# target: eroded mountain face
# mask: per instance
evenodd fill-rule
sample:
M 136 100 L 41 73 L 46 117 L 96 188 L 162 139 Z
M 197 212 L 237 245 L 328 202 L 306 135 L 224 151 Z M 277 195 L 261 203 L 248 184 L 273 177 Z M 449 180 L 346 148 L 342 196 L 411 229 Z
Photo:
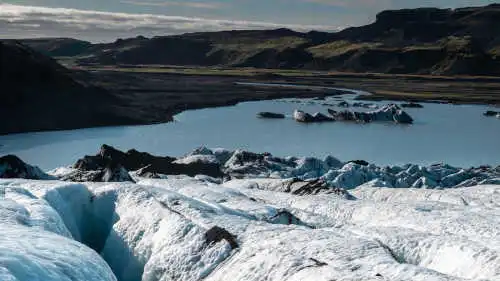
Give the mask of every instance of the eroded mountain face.
M 274 68 L 296 68 L 362 72 L 405 73 L 448 75 L 460 74 L 479 75 L 496 75 L 500 73 L 500 51 L 499 30 L 500 6 L 494 4 L 485 7 L 463 8 L 454 10 L 448 9 L 426 8 L 386 11 L 379 13 L 375 22 L 365 26 L 349 28 L 337 33 L 316 32 L 302 33 L 284 29 L 257 31 L 231 31 L 199 33 L 160 37 L 149 39 L 141 37 L 127 39 L 108 44 L 94 44 L 70 39 L 26 40 L 26 44 L 53 56 L 75 56 L 83 64 L 93 63 L 102 64 L 130 64 L 197 65 L 210 66 L 217 65 Z

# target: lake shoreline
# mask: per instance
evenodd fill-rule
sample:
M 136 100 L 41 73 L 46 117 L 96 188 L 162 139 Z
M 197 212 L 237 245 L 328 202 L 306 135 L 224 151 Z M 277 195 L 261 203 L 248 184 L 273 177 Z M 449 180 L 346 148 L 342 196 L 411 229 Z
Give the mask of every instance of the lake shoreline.
M 115 120 L 103 120 L 89 124 L 70 125 L 63 127 L 39 128 L 4 133 L 0 135 L 31 132 L 67 130 L 115 126 L 140 125 L 150 125 L 171 122 L 174 116 L 188 110 L 232 106 L 242 102 L 272 100 L 286 98 L 315 98 L 356 93 L 359 100 L 393 100 L 411 102 L 436 102 L 440 103 L 500 105 L 500 78 L 490 77 L 445 77 L 406 75 L 328 73 L 324 72 L 303 71 L 290 73 L 282 70 L 191 68 L 194 72 L 186 73 L 184 67 L 154 69 L 150 67 L 130 68 L 94 68 L 82 68 L 74 75 L 86 81 L 91 81 L 92 85 L 106 89 L 116 100 L 116 106 L 108 105 L 109 109 L 104 109 L 118 116 Z M 286 84 L 303 85 L 299 88 L 250 85 L 242 85 L 246 83 L 277 84 Z

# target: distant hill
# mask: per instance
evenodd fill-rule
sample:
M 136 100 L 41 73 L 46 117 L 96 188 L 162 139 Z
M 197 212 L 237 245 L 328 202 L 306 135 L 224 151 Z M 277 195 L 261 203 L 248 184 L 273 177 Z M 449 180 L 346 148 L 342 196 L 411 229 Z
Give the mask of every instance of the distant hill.
M 425 8 L 385 11 L 378 14 L 375 22 L 366 26 L 352 27 L 336 33 L 315 32 L 301 33 L 286 29 L 269 30 L 230 31 L 188 34 L 160 37 L 149 39 L 142 37 L 126 39 L 107 44 L 96 44 L 70 39 L 53 39 L 27 40 L 22 42 L 50 56 L 73 56 L 80 64 L 159 64 L 166 65 L 237 66 L 264 68 L 292 68 L 336 71 L 447 75 L 500 75 L 500 4 L 494 4 L 489 6 L 454 9 Z
M 0 118 L 0 134 L 45 130 L 55 130 L 108 125 L 124 122 L 124 118 L 113 112 L 113 108 L 119 106 L 119 102 L 105 90 L 86 84 L 84 77 L 77 78 L 74 73 L 61 66 L 53 59 L 15 42 L 0 41 L 0 83 L 1 87 L 0 94 Z

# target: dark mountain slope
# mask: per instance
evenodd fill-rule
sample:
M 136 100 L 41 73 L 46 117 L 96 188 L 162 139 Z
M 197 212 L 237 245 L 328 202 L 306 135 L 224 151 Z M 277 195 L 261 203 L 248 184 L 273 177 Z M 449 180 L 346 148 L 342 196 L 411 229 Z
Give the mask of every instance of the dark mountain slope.
M 60 65 L 54 60 L 38 53 L 20 44 L 13 42 L 0 42 L 0 85 L 2 85 L 0 96 L 0 134 L 42 130 L 54 130 L 98 126 L 114 124 L 122 122 L 126 119 L 113 112 L 113 108 L 118 108 L 120 102 L 106 91 L 77 80 L 72 73 Z
M 494 4 L 489 6 L 454 9 L 425 8 L 385 11 L 378 14 L 375 22 L 365 26 L 349 28 L 336 33 L 315 32 L 301 33 L 286 29 L 233 31 L 194 33 L 148 39 L 140 37 L 117 41 L 113 43 L 90 45 L 83 43 L 74 44 L 81 47 L 81 52 L 76 57 L 81 64 L 157 64 L 168 65 L 235 66 L 277 68 L 296 68 L 359 72 L 371 72 L 448 75 L 462 74 L 475 75 L 500 75 L 500 4 Z M 63 40 L 58 49 L 57 42 L 46 44 L 51 47 L 50 51 L 42 44 L 26 43 L 33 47 L 55 56 L 62 53 L 68 55 L 68 45 L 75 46 Z M 69 49 L 76 50 L 78 46 Z
M 74 56 L 80 55 L 91 49 L 92 45 L 90 42 L 68 38 L 42 38 L 38 39 L 27 39 L 21 40 L 22 44 L 49 56 L 59 57 Z M 16 42 L 14 39 L 12 42 Z

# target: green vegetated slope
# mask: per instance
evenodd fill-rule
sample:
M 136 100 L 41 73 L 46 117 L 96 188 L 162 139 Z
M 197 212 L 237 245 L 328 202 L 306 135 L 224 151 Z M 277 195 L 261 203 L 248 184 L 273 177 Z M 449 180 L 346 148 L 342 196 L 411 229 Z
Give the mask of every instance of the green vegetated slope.
M 446 75 L 500 75 L 500 5 L 494 4 L 489 6 L 454 9 L 425 8 L 385 11 L 378 14 L 375 22 L 366 26 L 352 27 L 336 33 L 316 32 L 301 33 L 286 29 L 209 32 L 157 37 L 149 39 L 142 37 L 123 39 L 107 44 L 96 44 L 70 39 L 64 39 L 28 40 L 22 42 L 51 56 L 69 56 L 74 58 L 81 64 L 115 65 L 140 64 L 247 67 L 325 70 L 351 72 L 367 72 Z

